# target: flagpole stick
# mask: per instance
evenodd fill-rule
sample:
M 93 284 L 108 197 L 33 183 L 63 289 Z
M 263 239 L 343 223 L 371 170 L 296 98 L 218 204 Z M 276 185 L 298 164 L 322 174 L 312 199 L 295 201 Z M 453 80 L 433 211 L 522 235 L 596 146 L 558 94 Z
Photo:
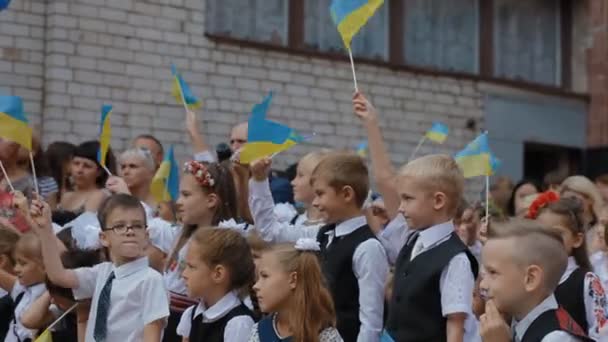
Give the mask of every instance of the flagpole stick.
M 37 177 L 35 167 L 32 150 L 31 152 L 30 150 L 29 154 L 31 165 L 32 175 L 33 177 L 34 187 L 36 194 L 40 194 L 39 189 Z
M 412 160 L 414 160 L 413 159 L 425 141 L 426 140 L 426 136 L 423 136 L 420 140 L 418 144 L 412 153 L 409 159 L 408 158 L 408 162 Z
M 490 176 L 486 174 L 485 179 L 486 184 L 485 189 L 485 195 L 486 199 L 485 204 L 485 215 L 487 221 L 489 217 L 489 180 Z
M 107 174 L 110 177 L 114 176 L 113 175 L 105 165 L 102 165 L 100 164 L 103 169 Z
M 53 328 L 68 314 L 75 309 L 78 305 L 78 303 L 76 303 L 67 310 L 55 321 L 49 326 L 45 329 L 50 331 Z
M 5 178 L 10 188 L 13 193 L 15 192 L 15 190 L 5 169 L 3 165 L 2 161 L 0 161 L 0 167 Z
M 353 58 L 352 51 L 349 46 L 348 50 L 351 66 L 353 76 L 354 84 L 355 91 L 358 92 L 358 86 L 355 69 L 354 62 Z

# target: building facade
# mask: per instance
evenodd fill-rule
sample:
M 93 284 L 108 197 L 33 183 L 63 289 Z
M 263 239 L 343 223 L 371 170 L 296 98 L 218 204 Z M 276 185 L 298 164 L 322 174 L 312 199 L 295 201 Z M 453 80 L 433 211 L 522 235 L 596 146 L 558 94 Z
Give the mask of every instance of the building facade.
M 44 143 L 59 140 L 79 142 L 97 137 L 101 103 L 114 105 L 112 148 L 122 151 L 138 133 L 152 133 L 165 144 L 174 144 L 183 157 L 189 150 L 185 132 L 183 108 L 170 96 L 171 82 L 170 63 L 174 63 L 204 104 L 199 113 L 202 131 L 212 145 L 227 140 L 231 126 L 246 119 L 250 110 L 269 90 L 275 93 L 269 116 L 306 134 L 317 133 L 312 142 L 298 147 L 276 159 L 282 167 L 296 161 L 304 152 L 320 147 L 351 148 L 363 139 L 363 129 L 352 111 L 353 82 L 350 66 L 328 12 L 330 0 L 13 0 L 8 10 L 0 12 L 0 92 L 23 96 L 30 120 L 39 127 Z M 603 0 L 388 0 L 354 41 L 353 50 L 360 89 L 368 95 L 380 112 L 384 135 L 395 163 L 404 163 L 431 122 L 440 120 L 450 126 L 450 136 L 444 145 L 425 144 L 420 153 L 457 151 L 482 130 L 489 130 L 494 153 L 504 161 L 500 173 L 516 179 L 562 168 L 580 172 L 586 169 L 586 150 L 608 145 L 607 1 Z

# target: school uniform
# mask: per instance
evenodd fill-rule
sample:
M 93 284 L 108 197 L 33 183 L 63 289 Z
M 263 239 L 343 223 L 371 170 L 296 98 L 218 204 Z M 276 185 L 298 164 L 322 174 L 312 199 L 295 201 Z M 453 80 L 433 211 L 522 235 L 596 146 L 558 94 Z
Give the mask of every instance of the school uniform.
M 207 309 L 203 303 L 190 307 L 185 311 L 177 328 L 177 334 L 183 337 L 189 338 L 189 342 L 246 342 L 251 334 L 251 330 L 254 324 L 253 315 L 252 311 L 244 305 L 234 292 L 230 292 L 212 306 Z
M 604 327 L 608 318 L 608 306 L 605 292 L 600 280 L 595 274 L 581 270 L 573 257 L 569 257 L 567 267 L 555 292 L 555 296 L 559 305 L 563 307 L 578 324 L 592 339 L 600 339 L 600 332 Z
M 14 315 L 10 323 L 7 335 L 4 340 L 6 342 L 24 342 L 33 340 L 36 332 L 36 330 L 31 330 L 26 328 L 21 324 L 20 319 L 21 315 L 30 307 L 32 303 L 42 295 L 46 291 L 46 287 L 44 283 L 34 285 L 25 287 L 16 281 L 11 291 L 10 295 L 14 304 Z
M 584 332 L 563 308 L 559 308 L 555 296 L 551 295 L 542 302 L 531 311 L 520 321 L 512 320 L 511 328 L 513 335 L 513 342 L 575 342 L 594 341 L 586 336 Z
M 251 179 L 249 185 L 250 193 L 249 204 L 254 217 L 255 225 L 263 239 L 269 242 L 294 242 L 301 238 L 316 238 L 321 248 L 321 263 L 328 287 L 333 298 L 337 316 L 337 328 L 344 341 L 373 342 L 379 341 L 383 323 L 384 299 L 384 288 L 388 273 L 388 266 L 386 254 L 381 244 L 376 238 L 367 224 L 364 216 L 356 217 L 337 224 L 327 225 L 322 227 L 318 224 L 300 227 L 287 224 L 279 224 L 273 214 L 273 202 L 267 181 L 259 182 Z
M 9 293 L 2 289 L 0 289 L 0 317 L 3 319 L 0 319 L 0 341 L 4 341 L 8 331 L 11 320 L 12 321 L 14 314 L 14 304 L 12 299 Z
M 144 326 L 160 319 L 164 319 L 169 316 L 169 307 L 168 298 L 161 274 L 149 267 L 147 256 L 117 267 L 108 261 L 91 267 L 74 269 L 80 287 L 73 290 L 76 300 L 92 298 L 91 307 L 84 341 L 90 342 L 102 340 L 109 341 L 142 341 Z M 105 338 L 93 338 L 103 334 L 103 317 L 97 318 L 98 313 L 106 315 Z
M 395 268 L 393 295 L 389 305 L 389 313 L 387 323 L 387 331 L 397 341 L 446 341 L 447 316 L 456 313 L 466 313 L 464 342 L 476 340 L 476 321 L 472 312 L 473 290 L 478 271 L 477 261 L 468 248 L 455 233 L 453 223 L 449 221 L 420 231 L 409 231 L 408 239 L 398 255 Z
M 281 337 L 276 328 L 276 314 L 271 315 L 266 317 L 258 323 L 254 325 L 251 336 L 248 342 L 292 342 L 294 341 L 292 337 Z M 338 332 L 335 328 L 331 327 L 323 330 L 319 335 L 319 342 L 343 342 L 343 340 Z

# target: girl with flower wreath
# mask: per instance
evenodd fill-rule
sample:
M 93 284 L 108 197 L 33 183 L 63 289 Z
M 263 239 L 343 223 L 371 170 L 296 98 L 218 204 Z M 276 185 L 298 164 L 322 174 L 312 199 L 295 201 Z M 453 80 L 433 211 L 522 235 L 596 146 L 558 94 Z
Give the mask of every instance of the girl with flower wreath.
M 237 217 L 236 191 L 232 175 L 229 169 L 217 163 L 209 163 L 194 161 L 190 161 L 184 164 L 183 173 L 180 180 L 179 197 L 176 202 L 177 214 L 182 226 L 177 229 L 173 250 L 169 255 L 165 269 L 164 277 L 166 286 L 170 294 L 170 315 L 163 339 L 164 342 L 173 342 L 182 341 L 182 337 L 178 336 L 176 331 L 183 312 L 189 307 L 199 304 L 196 300 L 188 296 L 186 284 L 182 276 L 185 266 L 185 259 L 187 251 L 187 243 L 191 236 L 200 228 L 218 226 L 220 222 L 229 220 Z
M 567 268 L 561 278 L 555 293 L 557 301 L 588 334 L 590 338 L 603 341 L 608 337 L 608 303 L 604 289 L 598 276 L 592 272 L 587 252 L 585 234 L 585 225 L 583 219 L 583 207 L 581 201 L 575 198 L 561 198 L 553 193 L 543 193 L 530 206 L 528 217 L 537 220 L 546 227 L 559 231 L 563 238 L 565 248 L 569 256 Z
M 335 326 L 336 318 L 334 306 L 330 292 L 325 286 L 317 254 L 320 250 L 319 244 L 315 239 L 301 238 L 294 244 L 278 244 L 263 252 L 257 268 L 258 280 L 254 286 L 262 312 L 272 313 L 254 325 L 249 342 L 339 342 L 343 341 Z

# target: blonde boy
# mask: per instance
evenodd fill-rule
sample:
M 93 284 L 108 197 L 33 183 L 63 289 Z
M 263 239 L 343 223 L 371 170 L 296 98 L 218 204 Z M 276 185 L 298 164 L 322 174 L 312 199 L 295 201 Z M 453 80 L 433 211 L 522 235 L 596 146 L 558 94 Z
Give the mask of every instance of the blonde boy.
M 488 231 L 488 240 L 482 251 L 484 271 L 480 288 L 488 294 L 488 300 L 486 304 L 486 312 L 480 319 L 483 342 L 504 342 L 513 340 L 519 342 L 564 342 L 591 341 L 564 309 L 558 307 L 554 292 L 567 265 L 568 256 L 563 246 L 562 238 L 559 232 L 544 228 L 533 221 L 516 219 L 504 224 L 490 227 Z M 512 317 L 511 330 L 505 322 L 503 316 Z
M 401 200 L 399 211 L 405 218 L 407 227 L 395 265 L 395 275 L 393 293 L 389 308 L 387 331 L 397 341 L 443 341 L 458 342 L 470 340 L 468 334 L 473 334 L 472 297 L 478 266 L 475 258 L 454 231 L 453 220 L 463 192 L 464 178 L 455 161 L 448 155 L 429 155 L 412 161 L 401 169 L 397 178 L 397 189 Z

